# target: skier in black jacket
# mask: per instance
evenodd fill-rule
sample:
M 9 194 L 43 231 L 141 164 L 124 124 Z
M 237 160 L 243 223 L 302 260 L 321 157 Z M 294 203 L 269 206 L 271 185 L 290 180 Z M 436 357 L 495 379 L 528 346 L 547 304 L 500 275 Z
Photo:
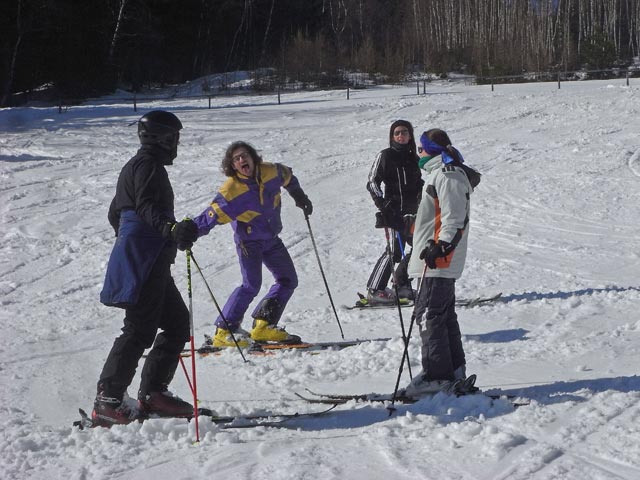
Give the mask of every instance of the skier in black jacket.
M 189 313 L 171 275 L 170 267 L 176 257 L 176 250 L 189 248 L 197 238 L 197 227 L 191 219 L 176 223 L 174 212 L 174 195 L 165 167 L 172 164 L 176 156 L 182 124 L 174 114 L 163 111 L 153 111 L 144 115 L 138 122 L 138 135 L 142 145 L 137 153 L 122 169 L 118 179 L 115 196 L 109 209 L 108 218 L 115 231 L 117 238 L 110 257 L 100 300 L 104 305 L 125 308 L 124 325 L 120 336 L 114 341 L 99 379 L 92 417 L 95 424 L 105 426 L 130 423 L 137 415 L 180 416 L 193 416 L 193 407 L 167 391 L 179 361 L 179 355 L 190 336 Z M 122 400 L 133 379 L 138 363 L 145 349 L 152 346 L 142 369 L 137 410 Z M 163 330 L 156 336 L 158 328 Z
M 379 258 L 371 274 L 367 284 L 369 304 L 393 304 L 396 300 L 395 292 L 386 288 L 393 271 L 394 264 L 400 263 L 393 276 L 397 284 L 399 297 L 413 299 L 413 292 L 407 272 L 407 265 L 410 253 L 404 254 L 405 246 L 412 243 L 412 228 L 420 199 L 422 182 L 412 124 L 405 120 L 398 120 L 392 123 L 389 132 L 389 146 L 378 154 L 370 170 L 367 187 L 378 210 L 376 214 L 376 228 L 384 228 L 389 237 L 392 259 L 390 259 L 386 250 Z

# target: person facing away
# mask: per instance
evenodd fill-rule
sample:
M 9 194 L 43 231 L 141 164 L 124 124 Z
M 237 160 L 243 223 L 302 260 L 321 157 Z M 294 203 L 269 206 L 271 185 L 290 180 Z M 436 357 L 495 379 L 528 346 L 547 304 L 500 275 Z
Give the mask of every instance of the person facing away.
M 182 349 L 190 337 L 189 313 L 171 275 L 170 266 L 174 261 L 178 247 L 185 249 L 197 236 L 197 230 L 187 222 L 176 222 L 174 214 L 174 194 L 165 167 L 172 164 L 177 155 L 181 122 L 173 113 L 158 110 L 147 113 L 138 120 L 138 134 L 141 146 L 136 155 L 126 163 L 119 174 L 115 195 L 110 205 L 108 219 L 117 237 L 110 256 L 100 299 L 103 304 L 122 308 L 126 311 L 121 335 L 116 338 L 104 364 L 98 383 L 92 418 L 95 424 L 105 426 L 128 423 L 138 416 L 193 416 L 193 407 L 169 392 L 168 387 L 174 375 Z M 132 407 L 124 398 L 145 349 L 152 346 L 142 368 L 137 407 Z M 156 336 L 158 329 L 163 331 Z
M 465 393 L 459 390 L 466 376 L 466 361 L 455 306 L 455 282 L 462 274 L 467 252 L 467 242 L 469 233 L 470 199 L 474 188 L 479 182 L 481 174 L 463 164 L 464 160 L 460 152 L 454 148 L 448 134 L 440 129 L 430 129 L 422 134 L 418 150 L 422 167 L 426 171 L 425 188 L 416 218 L 413 244 L 419 254 L 412 257 L 408 265 L 409 274 L 416 278 L 421 278 L 414 314 L 419 326 L 422 344 L 422 372 L 415 377 L 405 390 L 405 395 L 416 398 L 438 391 Z
M 413 223 L 420 199 L 421 189 L 423 183 L 417 157 L 413 128 L 410 122 L 403 120 L 397 120 L 391 124 L 389 132 L 389 147 L 379 152 L 369 172 L 367 188 L 378 210 L 376 214 L 376 228 L 385 228 L 385 234 L 389 236 L 391 255 L 385 250 L 377 261 L 367 283 L 368 302 L 372 304 L 394 304 L 396 300 L 396 292 L 386 288 L 395 264 L 399 264 L 394 275 L 394 280 L 398 289 L 398 297 L 413 299 L 413 292 L 410 279 L 407 273 L 407 264 L 411 253 L 404 254 L 406 245 L 412 243 L 412 231 Z
M 246 347 L 252 340 L 256 342 L 283 342 L 300 341 L 299 337 L 290 334 L 283 328 L 277 326 L 287 304 L 298 284 L 297 274 L 291 258 L 279 235 L 282 229 L 281 214 L 281 188 L 286 189 L 307 218 L 313 211 L 312 204 L 289 167 L 278 163 L 266 163 L 251 144 L 237 140 L 227 148 L 221 166 L 227 178 L 208 207 L 194 219 L 200 237 L 207 234 L 216 226 L 231 223 L 243 282 L 232 292 L 215 324 L 217 328 L 212 343 L 217 347 L 235 346 Z M 263 264 L 271 273 L 276 281 L 252 312 L 253 327 L 250 333 L 241 328 L 244 316 L 250 304 L 261 289 Z

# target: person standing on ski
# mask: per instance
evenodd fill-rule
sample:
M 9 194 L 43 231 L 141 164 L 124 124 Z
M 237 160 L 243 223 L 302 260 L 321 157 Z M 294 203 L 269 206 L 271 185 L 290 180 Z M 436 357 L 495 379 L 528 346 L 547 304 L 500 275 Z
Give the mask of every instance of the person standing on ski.
M 460 389 L 466 376 L 466 363 L 455 306 L 455 282 L 462 274 L 466 258 L 469 230 L 470 200 L 473 190 L 480 180 L 480 174 L 463 164 L 464 160 L 460 152 L 454 147 L 447 133 L 439 129 L 430 129 L 422 134 L 418 150 L 421 164 L 426 173 L 425 188 L 416 218 L 413 247 L 419 255 L 414 254 L 409 263 L 409 275 L 422 279 L 414 313 L 419 326 L 422 343 L 422 361 L 423 371 L 413 379 L 404 392 L 406 396 L 416 398 L 439 391 L 463 393 Z
M 379 258 L 369 278 L 367 285 L 367 301 L 371 304 L 396 304 L 396 292 L 386 288 L 395 264 L 399 264 L 395 272 L 394 279 L 397 283 L 399 298 L 413 299 L 414 294 L 407 271 L 407 263 L 411 254 L 402 255 L 406 246 L 412 243 L 412 229 L 420 198 L 421 188 L 424 182 L 421 177 L 412 124 L 405 120 L 398 120 L 392 123 L 389 132 L 389 147 L 379 152 L 369 172 L 367 188 L 378 210 L 376 214 L 376 228 L 385 228 L 385 233 L 390 235 L 391 258 L 386 250 Z
M 193 416 L 193 407 L 167 391 L 179 361 L 179 355 L 190 336 L 189 313 L 171 275 L 170 267 L 174 260 L 178 249 L 188 248 L 197 237 L 197 227 L 189 220 L 177 222 L 174 215 L 174 195 L 165 167 L 172 164 L 177 155 L 181 122 L 173 113 L 158 110 L 147 113 L 138 120 L 138 135 L 141 145 L 136 155 L 125 164 L 118 178 L 115 196 L 109 208 L 108 219 L 115 231 L 117 238 L 110 257 L 100 299 L 103 304 L 125 309 L 124 325 L 120 336 L 115 340 L 106 360 L 99 378 L 92 416 L 94 424 L 104 426 L 130 423 L 139 414 L 123 399 L 145 349 L 152 346 L 143 366 L 138 397 L 138 411 L 143 416 L 151 414 L 162 416 Z M 156 336 L 158 328 L 163 330 Z
M 215 320 L 216 332 L 213 338 L 213 345 L 217 347 L 235 346 L 236 340 L 240 347 L 247 347 L 251 340 L 258 342 L 285 342 L 300 341 L 299 337 L 287 333 L 278 323 L 287 304 L 298 284 L 297 274 L 291 258 L 279 235 L 282 229 L 281 214 L 281 188 L 285 189 L 307 216 L 311 215 L 314 207 L 289 167 L 278 163 L 266 163 L 251 144 L 237 140 L 227 148 L 220 167 L 228 178 L 220 188 L 212 202 L 201 214 L 194 218 L 200 236 L 207 235 L 214 226 L 232 223 L 243 283 L 234 290 L 223 308 L 223 314 Z M 275 282 L 253 311 L 253 327 L 250 333 L 240 327 L 247 309 L 260 290 L 262 282 L 262 268 L 263 264 L 272 273 Z

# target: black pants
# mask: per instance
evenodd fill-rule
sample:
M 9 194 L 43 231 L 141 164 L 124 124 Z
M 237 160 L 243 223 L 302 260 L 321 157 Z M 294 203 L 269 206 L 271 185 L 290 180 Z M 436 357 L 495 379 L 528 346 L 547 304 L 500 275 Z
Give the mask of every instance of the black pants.
M 163 252 L 151 271 L 149 278 L 141 290 L 140 298 L 136 306 L 127 308 L 121 335 L 115 340 L 103 368 L 98 385 L 98 392 L 102 391 L 107 396 L 121 398 L 132 381 L 139 361 L 146 348 L 153 346 L 147 357 L 142 370 L 140 389 L 137 398 L 141 398 L 148 393 L 165 389 L 172 380 L 179 361 L 179 355 L 190 336 L 189 312 L 175 284 L 170 271 L 171 260 L 169 252 Z M 158 328 L 163 330 L 156 336 Z
M 422 342 L 422 365 L 426 380 L 454 380 L 453 371 L 465 364 L 465 356 L 461 339 L 461 334 L 455 310 L 455 279 L 428 277 L 423 280 L 424 284 L 420 289 L 419 297 L 416 302 L 415 315 L 419 325 Z
M 399 238 L 396 230 L 390 229 L 390 234 L 391 259 L 386 249 L 379 258 L 368 280 L 367 287 L 370 290 L 384 290 L 387 286 L 393 271 L 394 264 L 398 264 L 394 277 L 397 281 L 398 287 L 411 285 L 407 271 L 408 263 L 410 259 L 411 252 L 406 252 L 403 258 L 402 253 L 406 247 L 406 242 L 404 238 Z

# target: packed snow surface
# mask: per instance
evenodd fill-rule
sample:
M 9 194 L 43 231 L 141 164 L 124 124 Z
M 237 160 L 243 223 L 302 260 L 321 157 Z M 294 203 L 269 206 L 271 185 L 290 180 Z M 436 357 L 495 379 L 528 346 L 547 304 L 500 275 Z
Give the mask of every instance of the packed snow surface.
M 364 90 L 298 93 L 282 95 L 282 104 L 273 96 L 216 97 L 211 101 L 195 98 L 142 104 L 136 113 L 129 102 L 89 103 L 60 112 L 50 108 L 15 108 L 0 110 L 0 294 L 2 333 L 0 344 L 0 478 L 7 479 L 310 479 L 640 479 L 640 99 L 638 81 L 615 80 L 500 86 L 474 86 L 443 82 L 428 84 L 424 95 L 416 95 L 416 86 L 371 88 Z M 396 119 L 409 119 L 419 132 L 434 127 L 446 129 L 468 163 L 484 174 L 473 196 L 467 268 L 457 286 L 458 298 L 503 293 L 502 302 L 458 310 L 468 367 L 484 390 L 528 399 L 530 404 L 516 409 L 505 399 L 492 402 L 482 396 L 455 398 L 439 395 L 389 413 L 383 404 L 349 402 L 320 417 L 289 420 L 277 428 L 226 429 L 200 417 L 200 444 L 195 444 L 195 422 L 173 419 L 83 432 L 71 427 L 80 407 L 91 410 L 98 374 L 122 322 L 122 310 L 101 306 L 98 298 L 114 237 L 106 216 L 120 168 L 136 151 L 138 142 L 132 122 L 155 107 L 174 111 L 184 123 L 178 159 L 168 170 L 175 191 L 177 217 L 199 214 L 225 179 L 219 167 L 226 145 L 235 140 L 250 141 L 268 161 L 290 165 L 316 207 L 309 220 L 346 339 L 391 338 L 332 352 L 282 351 L 270 356 L 249 356 L 246 364 L 235 350 L 197 360 L 199 402 L 222 415 L 306 412 L 326 408 L 302 402 L 294 392 L 364 393 L 394 391 L 403 345 L 398 310 L 345 310 L 364 291 L 369 272 L 386 245 L 383 231 L 374 229 L 374 207 L 364 183 L 376 153 L 388 145 L 388 126 Z M 340 340 L 340 331 L 329 302 L 303 214 L 285 192 L 283 196 L 283 239 L 294 260 L 301 282 L 282 319 L 287 329 L 309 341 Z M 241 279 L 230 226 L 223 226 L 197 241 L 193 252 L 218 302 L 222 304 Z M 193 304 L 196 345 L 214 331 L 215 307 L 198 272 L 194 269 Z M 187 296 L 186 259 L 180 254 L 172 271 L 180 290 Z M 409 348 L 413 375 L 421 370 L 419 337 L 415 328 Z M 185 399 L 192 398 L 185 375 L 179 368 L 171 389 Z M 412 309 L 403 309 L 403 322 L 408 330 Z M 263 294 L 272 279 L 265 269 Z M 139 375 L 128 392 L 135 397 Z M 406 366 L 400 385 L 410 382 Z

